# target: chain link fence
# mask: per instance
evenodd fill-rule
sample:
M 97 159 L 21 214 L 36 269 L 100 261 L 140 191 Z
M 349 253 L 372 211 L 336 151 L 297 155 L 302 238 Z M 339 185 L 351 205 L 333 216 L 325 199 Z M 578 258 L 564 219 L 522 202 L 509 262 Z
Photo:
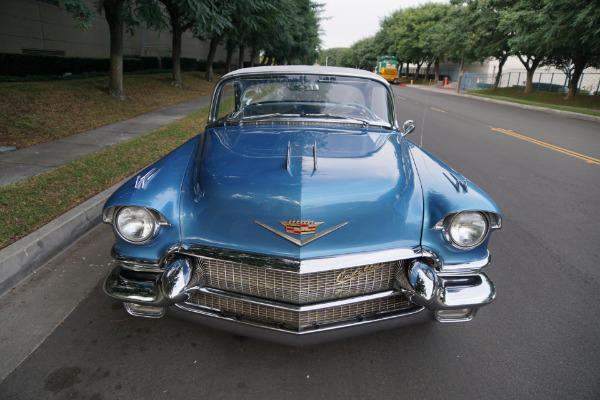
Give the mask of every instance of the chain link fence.
M 563 72 L 542 72 L 535 73 L 532 81 L 534 90 L 566 93 L 568 90 L 568 77 Z M 475 90 L 479 89 L 492 88 L 496 77 L 492 74 L 484 74 L 464 72 L 461 82 L 460 88 L 463 90 Z M 578 94 L 600 95 L 600 73 L 583 73 L 579 80 L 578 89 Z M 508 72 L 502 74 L 500 80 L 499 87 L 503 88 L 512 87 L 525 87 L 526 81 L 526 72 Z

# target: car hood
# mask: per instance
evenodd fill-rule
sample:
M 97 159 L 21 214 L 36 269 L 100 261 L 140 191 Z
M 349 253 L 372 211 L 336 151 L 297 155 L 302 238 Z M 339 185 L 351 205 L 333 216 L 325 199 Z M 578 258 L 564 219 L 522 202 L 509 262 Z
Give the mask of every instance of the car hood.
M 423 201 L 420 183 L 413 167 L 406 142 L 394 132 L 387 130 L 370 130 L 358 128 L 335 129 L 304 127 L 260 126 L 211 127 L 204 134 L 202 148 L 195 163 L 191 163 L 182 188 L 180 215 L 181 240 L 184 247 L 199 245 L 301 259 L 397 248 L 417 248 L 420 242 L 423 214 Z M 287 221 L 302 221 L 310 233 L 300 235 L 285 231 Z M 326 232 L 330 232 L 310 242 L 305 240 Z M 299 231 L 301 227 L 295 226 L 288 229 Z

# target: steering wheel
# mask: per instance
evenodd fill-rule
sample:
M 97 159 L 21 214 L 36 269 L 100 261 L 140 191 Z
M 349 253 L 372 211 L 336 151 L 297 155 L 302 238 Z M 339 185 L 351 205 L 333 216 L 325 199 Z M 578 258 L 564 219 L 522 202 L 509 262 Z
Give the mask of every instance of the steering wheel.
M 345 103 L 339 103 L 332 106 L 326 109 L 325 112 L 326 114 L 330 114 L 333 110 L 344 107 L 352 107 L 360 110 L 361 114 L 368 116 L 371 120 L 376 120 L 377 118 L 369 108 L 359 103 L 351 102 L 347 102 Z M 348 114 L 344 114 L 342 115 L 346 115 Z

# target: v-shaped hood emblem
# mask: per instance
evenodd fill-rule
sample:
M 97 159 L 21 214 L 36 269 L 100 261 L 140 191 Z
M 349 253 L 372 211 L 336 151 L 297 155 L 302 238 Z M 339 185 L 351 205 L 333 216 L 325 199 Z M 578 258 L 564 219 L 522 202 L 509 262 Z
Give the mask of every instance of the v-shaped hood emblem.
M 277 230 L 267 225 L 255 220 L 254 222 L 275 234 L 301 247 L 318 239 L 348 224 L 348 222 L 345 222 L 322 232 L 316 233 L 316 227 L 322 224 L 322 222 L 305 221 L 309 227 L 312 232 L 312 227 L 314 227 L 314 233 L 309 237 L 303 239 L 299 239 L 292 236 L 286 233 Z M 291 232 L 293 231 L 288 227 L 291 225 L 302 225 L 302 221 L 290 221 L 286 222 L 280 222 L 286 227 L 286 231 Z M 311 234 L 308 232 L 301 232 L 303 233 L 293 232 L 299 234 Z

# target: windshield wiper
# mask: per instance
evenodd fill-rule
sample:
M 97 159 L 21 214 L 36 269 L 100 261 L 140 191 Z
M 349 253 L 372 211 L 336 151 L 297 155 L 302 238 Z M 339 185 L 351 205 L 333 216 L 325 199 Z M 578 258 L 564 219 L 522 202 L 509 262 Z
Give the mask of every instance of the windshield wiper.
M 371 122 L 368 120 L 361 118 L 356 117 L 348 116 L 333 114 L 306 114 L 306 117 L 316 117 L 320 118 L 321 117 L 337 119 L 347 119 L 356 121 L 361 122 L 364 126 L 369 126 Z
M 301 115 L 297 114 L 289 114 L 275 113 L 272 113 L 268 114 L 263 114 L 246 116 L 239 118 L 240 121 L 247 120 L 253 120 L 265 118 L 282 117 L 297 117 Z

